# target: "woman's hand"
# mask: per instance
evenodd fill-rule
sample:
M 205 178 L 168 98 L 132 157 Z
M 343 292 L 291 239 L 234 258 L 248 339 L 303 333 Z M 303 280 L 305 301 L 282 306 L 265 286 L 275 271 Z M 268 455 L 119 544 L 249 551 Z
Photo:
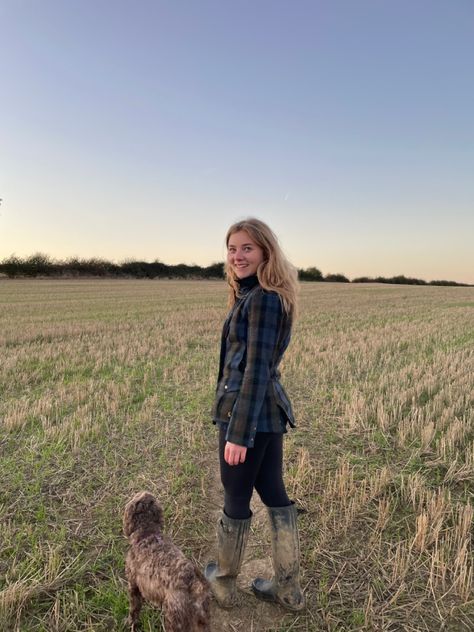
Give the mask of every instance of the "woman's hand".
M 247 447 L 236 444 L 230 442 L 226 442 L 224 453 L 224 459 L 228 465 L 237 465 L 244 462 L 246 457 Z

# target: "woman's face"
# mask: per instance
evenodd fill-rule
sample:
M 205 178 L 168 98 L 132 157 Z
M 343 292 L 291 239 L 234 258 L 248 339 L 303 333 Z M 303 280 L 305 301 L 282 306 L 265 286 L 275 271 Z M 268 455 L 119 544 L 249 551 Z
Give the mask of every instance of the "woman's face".
M 242 279 L 252 275 L 256 274 L 258 266 L 264 261 L 264 253 L 262 248 L 255 243 L 255 242 L 245 230 L 241 230 L 232 234 L 229 238 L 227 248 L 227 260 L 234 274 L 238 279 Z

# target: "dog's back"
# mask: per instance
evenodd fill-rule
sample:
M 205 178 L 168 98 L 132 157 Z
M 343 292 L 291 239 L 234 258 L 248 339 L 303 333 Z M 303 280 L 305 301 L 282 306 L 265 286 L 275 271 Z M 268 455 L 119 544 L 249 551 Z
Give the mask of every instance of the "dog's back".
M 210 588 L 204 576 L 173 542 L 170 538 L 161 533 L 162 520 L 151 520 L 149 514 L 159 516 L 161 509 L 152 495 L 148 493 L 141 493 L 127 504 L 124 521 L 124 531 L 129 539 L 130 546 L 126 559 L 126 570 L 131 598 L 130 621 L 133 630 L 138 617 L 142 598 L 163 609 L 166 632 L 210 632 Z
M 150 534 L 139 539 L 132 537 L 132 545 L 127 556 L 127 569 L 134 568 L 134 580 L 143 598 L 154 605 L 162 607 L 168 630 L 175 632 L 210 632 L 210 591 L 208 583 L 201 572 L 168 537 L 158 534 Z

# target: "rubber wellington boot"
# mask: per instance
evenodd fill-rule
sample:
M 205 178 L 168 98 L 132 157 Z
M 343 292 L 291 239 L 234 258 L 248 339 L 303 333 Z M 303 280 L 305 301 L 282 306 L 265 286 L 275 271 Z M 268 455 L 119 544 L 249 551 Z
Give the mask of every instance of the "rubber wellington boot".
M 271 527 L 272 555 L 274 575 L 272 580 L 257 578 L 252 583 L 252 590 L 259 599 L 277 602 L 289 610 L 296 611 L 304 609 L 305 605 L 305 599 L 299 583 L 299 543 L 297 525 L 297 513 L 295 504 L 285 507 L 267 507 Z
M 230 608 L 237 604 L 237 597 L 236 578 L 240 571 L 249 532 L 251 520 L 251 516 L 247 519 L 231 519 L 223 511 L 217 527 L 218 545 L 218 557 L 217 562 L 211 562 L 207 564 L 204 573 L 210 584 L 211 589 L 220 607 L 225 608 Z

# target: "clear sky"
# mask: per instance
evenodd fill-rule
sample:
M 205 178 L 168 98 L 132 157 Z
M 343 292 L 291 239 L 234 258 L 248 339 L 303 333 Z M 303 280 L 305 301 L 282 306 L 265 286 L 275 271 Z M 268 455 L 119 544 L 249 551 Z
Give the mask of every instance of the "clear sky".
M 404 274 L 430 280 L 444 278 L 474 284 L 474 0 L 141 0 L 0 0 L 0 258 L 42 252 L 58 258 L 98 256 L 117 261 L 130 258 L 205 265 L 224 259 L 224 231 L 236 220 L 252 214 L 268 222 L 278 235 L 286 253 L 297 267 L 317 266 L 324 274 L 342 272 L 348 276 Z

